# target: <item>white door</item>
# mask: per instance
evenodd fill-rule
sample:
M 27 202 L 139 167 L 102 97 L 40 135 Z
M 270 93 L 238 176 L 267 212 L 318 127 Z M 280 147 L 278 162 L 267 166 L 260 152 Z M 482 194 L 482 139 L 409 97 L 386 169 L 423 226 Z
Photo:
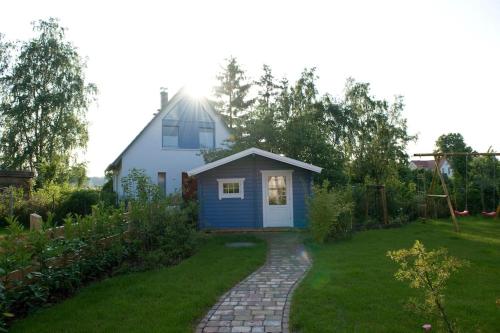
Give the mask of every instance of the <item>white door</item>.
M 262 171 L 263 210 L 263 227 L 293 227 L 293 203 L 292 170 L 271 170 L 269 171 Z

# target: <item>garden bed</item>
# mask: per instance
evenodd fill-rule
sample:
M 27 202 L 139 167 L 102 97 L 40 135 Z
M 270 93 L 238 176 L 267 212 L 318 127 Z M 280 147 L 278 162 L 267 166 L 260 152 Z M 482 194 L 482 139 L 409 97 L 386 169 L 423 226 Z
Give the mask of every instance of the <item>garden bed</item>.
M 10 332 L 155 332 L 160 331 L 183 332 L 191 332 L 195 324 L 216 301 L 219 296 L 264 263 L 266 250 L 264 242 L 252 236 L 228 235 L 208 236 L 196 254 L 176 266 L 145 272 L 128 274 L 111 278 L 84 288 L 77 296 L 46 309 L 42 309 L 25 319 L 16 322 Z M 224 245 L 228 242 L 254 242 L 257 246 L 241 248 L 229 248 Z

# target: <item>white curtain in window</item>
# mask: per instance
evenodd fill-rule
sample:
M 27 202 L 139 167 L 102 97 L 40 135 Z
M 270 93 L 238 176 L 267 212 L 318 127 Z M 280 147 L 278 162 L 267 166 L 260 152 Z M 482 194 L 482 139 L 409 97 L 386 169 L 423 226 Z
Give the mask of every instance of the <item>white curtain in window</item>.
M 163 147 L 178 147 L 179 128 L 176 126 L 163 126 L 162 131 L 162 143 Z
M 214 147 L 214 129 L 212 128 L 200 128 L 199 133 L 200 148 L 205 149 L 213 149 Z

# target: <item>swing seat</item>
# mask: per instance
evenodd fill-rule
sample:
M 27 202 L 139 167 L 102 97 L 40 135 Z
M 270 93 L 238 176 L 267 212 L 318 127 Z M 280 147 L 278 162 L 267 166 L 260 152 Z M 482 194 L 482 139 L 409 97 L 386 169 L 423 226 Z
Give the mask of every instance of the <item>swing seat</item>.
M 470 214 L 468 210 L 460 211 L 455 210 L 455 212 L 454 210 L 455 215 L 463 217 L 465 216 L 469 216 Z
M 483 211 L 481 214 L 482 216 L 487 217 L 496 217 L 497 213 L 495 211 L 489 212 Z

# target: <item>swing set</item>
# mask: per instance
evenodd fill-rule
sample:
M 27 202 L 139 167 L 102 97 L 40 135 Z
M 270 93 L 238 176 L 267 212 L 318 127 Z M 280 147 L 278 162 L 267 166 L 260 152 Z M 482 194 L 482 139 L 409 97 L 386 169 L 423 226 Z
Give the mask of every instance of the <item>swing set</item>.
M 429 203 L 429 199 L 438 198 L 442 198 L 446 199 L 447 203 L 454 226 L 456 232 L 459 232 L 459 227 L 456 216 L 467 216 L 470 214 L 468 210 L 468 187 L 467 182 L 468 174 L 467 165 L 469 156 L 500 156 L 500 153 L 479 153 L 457 152 L 452 153 L 430 153 L 414 154 L 415 157 L 434 157 L 434 168 L 432 182 L 427 194 L 426 207 Z M 441 162 L 451 156 L 466 156 L 466 183 L 465 194 L 466 192 L 465 208 L 463 211 L 459 211 L 453 207 L 446 182 L 440 168 Z M 481 214 L 485 217 L 489 217 L 494 218 L 500 216 L 500 202 L 495 211 L 483 211 Z M 434 190 L 436 186 L 437 179 L 439 179 L 443 193 L 444 194 L 434 194 Z M 494 198 L 496 198 L 496 165 L 494 171 L 495 184 L 493 192 Z

